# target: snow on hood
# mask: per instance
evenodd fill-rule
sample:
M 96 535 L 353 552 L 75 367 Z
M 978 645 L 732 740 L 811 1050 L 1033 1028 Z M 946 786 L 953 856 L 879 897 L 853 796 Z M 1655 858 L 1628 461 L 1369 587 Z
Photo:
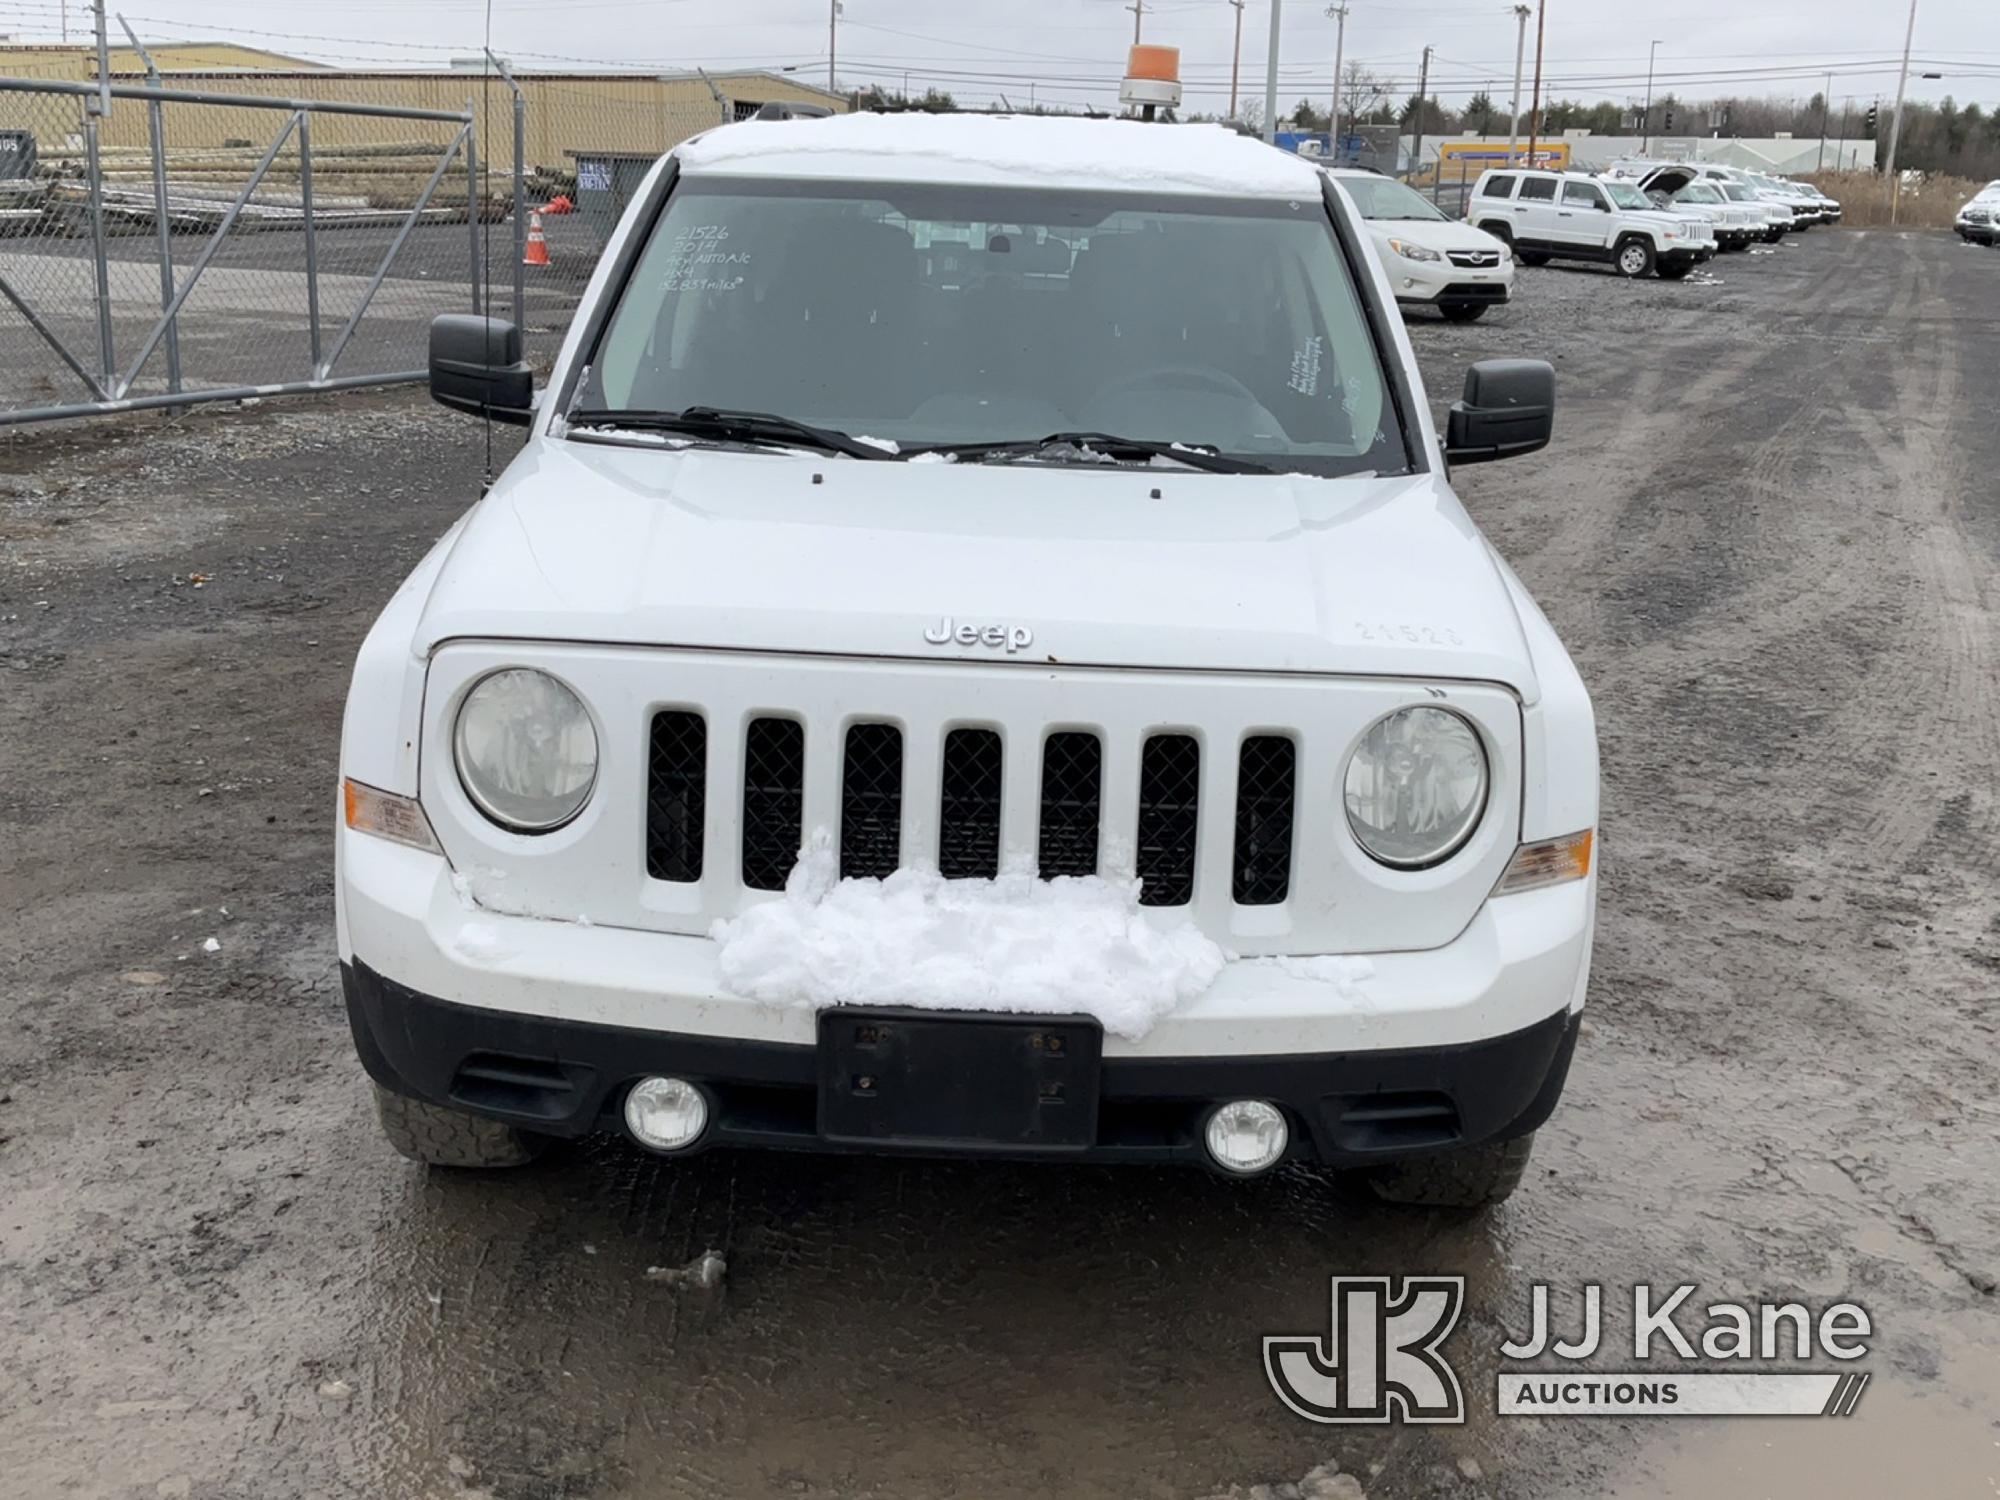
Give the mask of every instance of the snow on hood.
M 1113 1035 L 1137 1040 L 1180 1002 L 1200 995 L 1222 971 L 1227 955 L 1190 922 L 1156 928 L 1138 906 L 1139 880 L 1114 883 L 1095 876 L 1041 881 L 1029 870 L 988 879 L 946 880 L 934 871 L 906 867 L 885 879 L 840 879 L 829 835 L 817 830 L 788 879 L 783 899 L 759 905 L 713 928 L 722 982 L 734 993 L 764 1002 L 822 1008 L 844 1004 L 1093 1016 Z
M 1538 695 L 1522 627 L 1496 559 L 1441 477 L 1232 476 L 1163 468 L 865 462 L 826 456 L 611 444 L 537 438 L 467 518 L 433 582 L 413 645 L 422 654 L 446 640 L 503 638 L 941 660 L 1422 677 L 1507 683 L 1532 702 Z M 945 617 L 957 624 L 1026 628 L 1033 636 L 1026 654 L 924 638 Z
M 684 172 L 887 181 L 1145 190 L 1158 193 L 1319 198 L 1319 170 L 1301 158 L 1217 125 L 1182 125 L 1057 117 L 854 113 L 827 118 L 786 121 L 748 121 L 711 131 L 681 144 L 674 152 Z

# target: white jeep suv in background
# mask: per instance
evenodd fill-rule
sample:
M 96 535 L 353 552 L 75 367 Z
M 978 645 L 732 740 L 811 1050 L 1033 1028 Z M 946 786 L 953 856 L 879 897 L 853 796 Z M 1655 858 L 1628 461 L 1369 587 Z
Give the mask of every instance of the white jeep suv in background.
M 1537 169 L 1502 169 L 1483 172 L 1468 199 L 1467 219 L 1473 226 L 1510 243 L 1522 264 L 1536 266 L 1555 258 L 1608 263 L 1624 277 L 1637 278 L 1651 273 L 1677 280 L 1714 255 L 1717 242 L 1706 224 L 1687 221 L 1657 209 L 1633 184 L 1601 180 L 1586 173 Z
M 1384 175 L 1357 169 L 1328 169 L 1327 174 L 1347 196 L 1363 219 L 1398 304 L 1405 306 L 1434 306 L 1448 321 L 1467 322 L 1509 299 L 1514 276 L 1513 256 L 1506 244 L 1465 223 L 1449 218 L 1412 188 Z
M 432 326 L 431 391 L 445 405 L 524 426 L 524 449 L 394 594 L 359 650 L 343 728 L 336 871 L 338 951 L 353 1034 L 391 1144 L 424 1163 L 495 1166 L 525 1161 L 549 1140 L 612 1130 L 668 1155 L 719 1146 L 1196 1164 L 1247 1177 L 1287 1160 L 1359 1171 L 1390 1200 L 1480 1205 L 1511 1192 L 1563 1085 L 1585 998 L 1594 922 L 1598 757 L 1590 698 L 1550 624 L 1453 495 L 1451 467 L 1535 451 L 1550 439 L 1554 373 L 1536 360 L 1475 363 L 1441 434 L 1363 222 L 1313 164 L 1215 126 L 1011 117 L 859 114 L 726 126 L 680 144 L 649 173 L 608 244 L 539 398 L 512 324 L 456 314 Z
M 1632 181 L 1660 211 L 1699 218 L 1710 225 L 1720 251 L 1740 250 L 1765 236 L 1771 219 L 1761 208 L 1747 201 L 1735 201 L 1724 191 L 1725 183 L 1703 178 L 1697 164 L 1627 159 L 1616 163 L 1600 175 L 1607 179 Z
M 1955 230 L 1963 238 L 1974 243 L 1992 245 L 2000 242 L 2000 180 L 1990 183 L 1960 208 L 1955 218 Z

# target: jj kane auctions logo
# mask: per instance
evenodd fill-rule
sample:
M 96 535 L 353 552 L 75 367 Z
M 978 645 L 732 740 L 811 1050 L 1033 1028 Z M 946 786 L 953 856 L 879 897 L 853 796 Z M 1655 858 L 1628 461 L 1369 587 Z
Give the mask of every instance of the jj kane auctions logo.
M 1872 1327 L 1867 1311 L 1852 1302 L 1833 1303 L 1816 1312 L 1797 1302 L 1712 1303 L 1695 1313 L 1695 1285 L 1683 1283 L 1664 1295 L 1644 1283 L 1631 1289 L 1630 1357 L 1653 1362 L 1643 1369 L 1607 1370 L 1582 1365 L 1606 1349 L 1603 1288 L 1595 1283 L 1582 1288 L 1577 1337 L 1568 1340 L 1553 1333 L 1548 1285 L 1530 1287 L 1530 1330 L 1526 1339 L 1506 1338 L 1497 1349 L 1503 1362 L 1557 1360 L 1557 1368 L 1502 1369 L 1497 1378 L 1496 1409 L 1501 1415 L 1852 1415 L 1869 1381 L 1862 1371 L 1798 1369 L 1796 1365 L 1821 1359 L 1851 1363 L 1865 1356 Z M 1264 1369 L 1276 1395 L 1291 1411 L 1315 1423 L 1463 1423 L 1466 1404 L 1457 1375 L 1441 1351 L 1464 1311 L 1465 1279 L 1456 1277 L 1336 1277 L 1332 1279 L 1329 1334 L 1264 1338 Z M 1681 1368 L 1698 1360 L 1729 1368 Z

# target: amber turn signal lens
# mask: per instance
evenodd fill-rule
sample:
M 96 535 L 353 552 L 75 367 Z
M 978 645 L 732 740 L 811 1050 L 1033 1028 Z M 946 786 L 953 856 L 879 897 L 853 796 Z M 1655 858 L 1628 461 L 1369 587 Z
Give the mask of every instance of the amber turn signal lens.
M 1495 896 L 1528 891 L 1586 878 L 1591 872 L 1594 849 L 1594 830 L 1584 830 L 1573 834 L 1520 846 L 1493 892 Z
M 432 853 L 443 853 L 417 799 L 400 796 L 348 778 L 343 780 L 344 819 L 347 827 Z

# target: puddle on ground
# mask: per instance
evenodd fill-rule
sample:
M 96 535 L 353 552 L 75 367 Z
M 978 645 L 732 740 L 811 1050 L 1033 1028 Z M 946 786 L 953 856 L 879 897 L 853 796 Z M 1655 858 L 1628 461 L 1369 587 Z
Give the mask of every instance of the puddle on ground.
M 1896 1385 L 1908 1377 L 1884 1370 L 1871 1383 L 1857 1411 L 1849 1418 L 1747 1418 L 1670 1425 L 1685 1431 L 1636 1457 L 1611 1500 L 1875 1500 L 1897 1494 L 1933 1500 L 2000 1496 L 2000 1400 L 1981 1412 L 1943 1396 L 1915 1396 Z M 1994 1370 L 1982 1387 L 1990 1393 L 2000 1386 L 2000 1370 Z

